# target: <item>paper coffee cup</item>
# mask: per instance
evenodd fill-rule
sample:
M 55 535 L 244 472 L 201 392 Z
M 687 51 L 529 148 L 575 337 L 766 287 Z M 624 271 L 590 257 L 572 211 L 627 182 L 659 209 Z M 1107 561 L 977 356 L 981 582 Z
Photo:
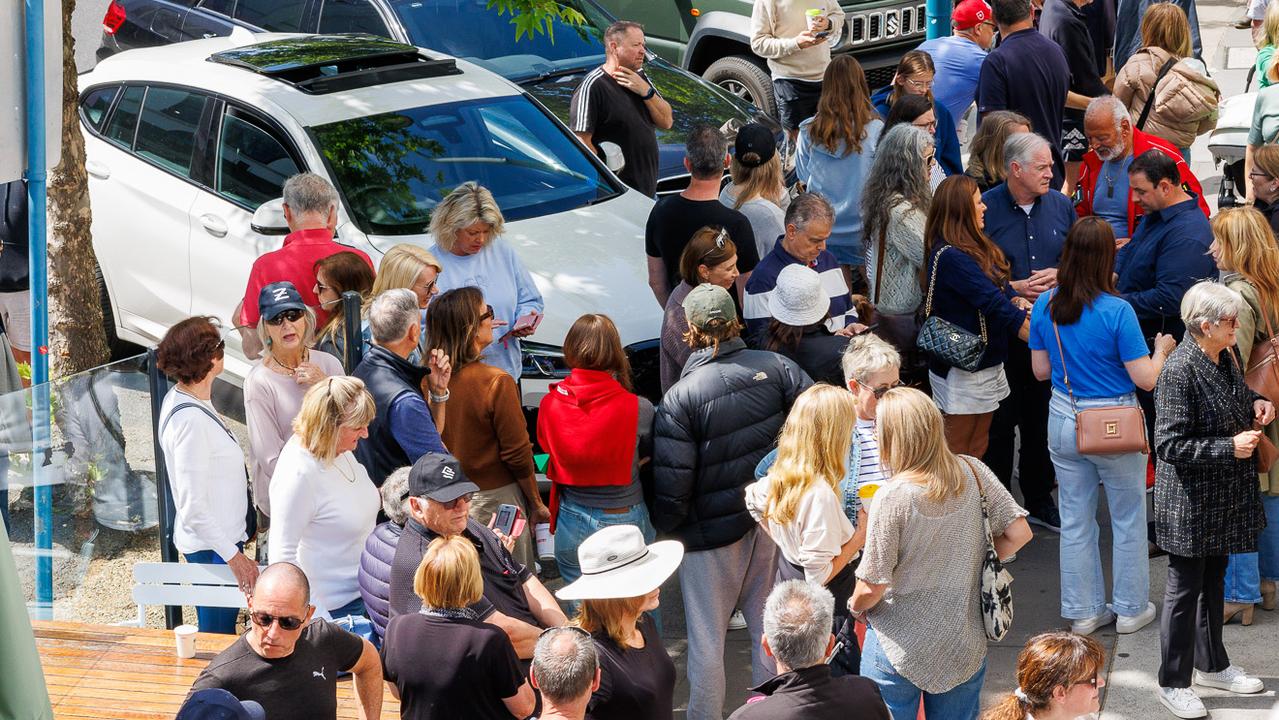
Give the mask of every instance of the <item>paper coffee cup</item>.
M 819 20 L 825 15 L 821 9 L 810 9 L 806 11 L 807 26 L 809 31 L 816 31 Z
M 541 559 L 551 559 L 555 557 L 554 537 L 551 533 L 549 523 L 537 523 L 534 527 L 538 557 Z
M 195 657 L 196 651 L 196 640 L 195 636 L 198 630 L 196 626 L 185 624 L 174 628 L 174 632 L 177 657 L 187 659 Z
M 869 500 L 873 498 L 876 493 L 880 488 L 882 483 L 871 481 L 860 484 L 857 489 L 858 497 L 864 500 Z

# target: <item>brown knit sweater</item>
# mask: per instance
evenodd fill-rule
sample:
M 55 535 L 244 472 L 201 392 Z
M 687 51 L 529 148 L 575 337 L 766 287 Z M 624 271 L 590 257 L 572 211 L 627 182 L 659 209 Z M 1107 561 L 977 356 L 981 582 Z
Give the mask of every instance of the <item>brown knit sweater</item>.
M 467 477 L 483 490 L 492 490 L 535 475 L 532 447 L 521 405 L 518 387 L 511 376 L 499 368 L 477 361 L 454 371 L 449 384 L 450 396 L 442 440 L 451 453 L 457 457 Z

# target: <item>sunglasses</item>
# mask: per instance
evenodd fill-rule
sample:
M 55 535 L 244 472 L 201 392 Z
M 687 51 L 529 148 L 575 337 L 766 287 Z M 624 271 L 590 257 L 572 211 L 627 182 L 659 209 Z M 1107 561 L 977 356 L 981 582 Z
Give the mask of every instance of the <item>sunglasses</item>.
M 485 305 L 486 311 L 480 316 L 479 321 L 482 322 L 493 319 L 495 316 L 494 310 L 491 305 Z
M 713 246 L 699 257 L 699 264 L 714 252 L 724 250 L 727 237 L 727 231 L 724 229 L 720 229 L 715 237 Z
M 446 509 L 451 510 L 455 509 L 459 503 L 465 502 L 465 503 L 470 504 L 473 500 L 475 493 L 473 492 L 468 492 L 450 501 L 444 502 L 440 502 L 439 504 Z
M 279 616 L 258 612 L 253 612 L 250 616 L 253 622 L 257 625 L 263 628 L 268 628 L 274 623 L 278 623 L 281 629 L 288 631 L 293 631 L 297 630 L 302 626 L 304 621 L 300 618 L 289 616 Z
M 889 391 L 896 388 L 905 386 L 905 383 L 899 380 L 893 383 L 874 388 L 871 391 L 874 397 L 878 400 L 882 398 Z
M 286 321 L 291 323 L 296 322 L 304 317 L 304 311 L 296 309 L 291 309 L 283 312 L 273 318 L 265 320 L 269 326 L 278 326 Z

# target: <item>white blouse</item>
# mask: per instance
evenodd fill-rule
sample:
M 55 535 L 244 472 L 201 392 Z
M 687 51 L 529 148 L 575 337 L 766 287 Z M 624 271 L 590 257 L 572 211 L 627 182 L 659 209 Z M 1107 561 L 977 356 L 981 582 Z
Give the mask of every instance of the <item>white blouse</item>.
M 765 527 L 787 561 L 804 568 L 806 581 L 824 584 L 831 569 L 831 561 L 838 556 L 841 548 L 855 533 L 854 527 L 844 513 L 841 501 L 830 487 L 816 481 L 799 501 L 794 518 L 784 526 L 762 518 L 767 507 L 771 476 L 767 475 L 745 488 L 747 509 L 755 520 Z

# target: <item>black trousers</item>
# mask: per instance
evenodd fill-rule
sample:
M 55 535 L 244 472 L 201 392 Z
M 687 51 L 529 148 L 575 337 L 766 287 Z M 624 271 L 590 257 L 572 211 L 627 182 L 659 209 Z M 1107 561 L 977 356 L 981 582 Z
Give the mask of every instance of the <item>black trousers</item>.
M 1157 675 L 1161 687 L 1183 688 L 1191 685 L 1193 668 L 1210 673 L 1225 670 L 1230 664 L 1222 639 L 1224 599 L 1224 580 L 1229 556 L 1185 557 L 1169 554 L 1168 559 L 1167 582 L 1160 622 L 1161 664 Z
M 983 461 L 997 476 L 1004 485 L 1011 490 L 1016 429 L 1020 426 L 1021 442 L 1018 463 L 1019 482 L 1027 509 L 1034 513 L 1042 506 L 1054 504 L 1051 494 L 1055 479 L 1055 472 L 1049 455 L 1047 432 L 1051 383 L 1036 379 L 1031 368 L 1029 347 L 1019 342 L 1011 342 L 1004 368 L 1011 393 L 1000 404 L 992 419 L 989 442 Z

